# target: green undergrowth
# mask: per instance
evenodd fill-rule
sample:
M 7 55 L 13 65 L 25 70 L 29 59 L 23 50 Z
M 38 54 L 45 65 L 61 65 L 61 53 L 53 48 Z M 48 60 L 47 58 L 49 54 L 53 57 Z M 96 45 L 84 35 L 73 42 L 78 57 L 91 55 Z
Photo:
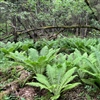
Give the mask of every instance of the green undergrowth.
M 21 65 L 22 66 L 29 72 L 33 75 L 31 81 L 26 82 L 25 84 L 28 85 L 36 87 L 40 87 L 40 90 L 44 90 L 43 89 L 47 90 L 50 94 L 49 99 L 52 100 L 61 100 L 58 98 L 61 98 L 61 94 L 65 93 L 73 88 L 77 87 L 81 84 L 82 85 L 89 86 L 92 88 L 86 87 L 87 91 L 89 90 L 89 92 L 94 88 L 95 88 L 97 92 L 100 88 L 100 39 L 90 39 L 84 38 L 84 39 L 73 37 L 74 38 L 69 38 L 63 37 L 65 38 L 59 38 L 55 40 L 40 40 L 36 42 L 34 42 L 31 40 L 16 42 L 18 43 L 10 42 L 6 43 L 0 42 L 0 73 L 5 73 L 5 77 L 11 67 L 12 66 L 17 66 Z M 14 70 L 10 70 L 13 72 L 11 73 L 13 77 L 9 77 L 13 80 L 17 78 L 16 71 Z M 2 93 L 2 89 L 3 83 L 1 79 L 4 78 L 4 77 L 0 76 L 0 90 Z M 86 94 L 85 97 L 89 99 L 86 100 L 92 100 L 90 95 Z M 3 100 L 11 100 L 11 97 L 5 97 L 3 98 L 9 98 Z M 7 83 L 7 79 L 5 83 L 6 85 Z M 24 100 L 23 98 L 20 100 Z

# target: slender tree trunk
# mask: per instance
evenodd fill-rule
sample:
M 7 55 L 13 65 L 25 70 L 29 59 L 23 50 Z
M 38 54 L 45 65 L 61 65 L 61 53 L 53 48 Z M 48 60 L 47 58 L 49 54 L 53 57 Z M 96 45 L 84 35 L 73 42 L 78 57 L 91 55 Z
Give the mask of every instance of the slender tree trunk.
M 14 42 L 17 42 L 18 34 L 17 36 L 16 27 L 16 17 L 15 14 L 12 18 L 12 23 L 14 27 L 13 30 Z
M 87 28 L 85 28 L 84 35 L 85 38 L 87 36 L 87 32 L 88 32 Z M 86 16 L 86 25 L 88 25 L 88 13 Z

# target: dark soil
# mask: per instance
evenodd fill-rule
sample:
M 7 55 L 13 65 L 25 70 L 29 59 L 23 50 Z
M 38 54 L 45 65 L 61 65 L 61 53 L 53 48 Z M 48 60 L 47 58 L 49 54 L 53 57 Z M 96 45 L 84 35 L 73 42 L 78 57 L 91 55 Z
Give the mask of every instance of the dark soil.
M 57 100 L 100 100 L 100 91 L 98 91 L 98 92 L 94 90 L 93 92 L 93 90 L 89 90 L 87 89 L 82 85 L 79 86 L 73 89 L 66 92 L 62 93 L 60 98 Z M 26 99 L 24 100 L 50 100 L 50 98 L 52 94 L 51 95 L 48 91 L 44 90 L 41 90 L 38 88 L 28 86 L 24 86 L 26 87 L 20 88 L 18 90 L 16 96 L 20 98 L 22 97 Z M 19 98 L 18 100 L 20 100 Z
M 45 90 L 40 90 L 40 88 L 33 87 L 29 86 L 26 86 L 25 83 L 26 82 L 31 80 L 30 77 L 31 79 L 30 75 L 31 77 L 30 73 L 23 69 L 23 67 L 19 66 L 17 67 L 17 71 L 21 70 L 20 71 L 21 73 L 18 79 L 16 80 L 14 80 L 10 82 L 9 83 L 8 85 L 7 81 L 11 76 L 10 77 L 11 72 L 9 75 L 9 77 L 7 76 L 6 78 L 5 74 L 1 71 L 0 72 L 0 84 L 5 84 L 3 83 L 7 84 L 3 86 L 0 86 L 0 100 L 23 100 L 20 98 L 24 98 L 24 100 L 50 100 L 50 98 L 53 94 L 52 95 L 49 91 Z M 79 85 L 79 86 L 75 88 L 65 92 L 61 94 L 60 98 L 57 100 L 100 100 L 100 90 L 98 90 L 95 88 L 91 86 L 84 84 L 86 85 Z M 1 98 L 5 95 L 9 95 L 7 96 L 11 97 L 10 99 L 5 99 Z M 12 94 L 13 95 L 15 99 L 12 99 L 12 98 Z M 22 85 L 23 83 L 23 87 Z M 26 81 L 23 81 L 24 80 Z

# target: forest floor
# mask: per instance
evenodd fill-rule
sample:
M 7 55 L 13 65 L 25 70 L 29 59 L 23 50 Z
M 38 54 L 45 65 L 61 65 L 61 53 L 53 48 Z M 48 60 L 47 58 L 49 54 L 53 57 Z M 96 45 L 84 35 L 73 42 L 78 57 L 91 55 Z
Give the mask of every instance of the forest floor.
M 10 70 L 12 70 L 11 68 L 6 74 L 0 71 L 0 100 L 50 100 L 50 98 L 52 94 L 51 94 L 46 90 L 40 90 L 40 88 L 39 88 L 28 86 L 25 85 L 26 81 L 35 81 L 31 79 L 33 78 L 31 77 L 30 76 L 29 72 L 23 69 L 24 68 L 19 66 L 18 65 L 17 70 L 20 70 L 20 77 L 17 79 L 13 79 L 15 80 L 11 81 L 12 76 L 13 76 Z M 100 91 L 99 91 L 92 87 L 88 85 L 80 85 L 75 88 L 67 91 L 61 94 L 61 97 L 57 100 L 100 100 Z M 8 98 L 4 96 L 7 95 L 8 95 L 9 99 L 4 99 L 6 98 Z M 25 99 L 20 99 L 23 98 Z M 17 99 L 14 99 L 15 98 Z

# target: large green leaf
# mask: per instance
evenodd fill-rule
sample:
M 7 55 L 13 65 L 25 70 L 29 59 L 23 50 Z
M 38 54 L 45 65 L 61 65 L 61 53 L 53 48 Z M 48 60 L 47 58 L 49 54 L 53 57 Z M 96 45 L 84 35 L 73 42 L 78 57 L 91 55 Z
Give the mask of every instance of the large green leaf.
M 36 81 L 36 84 L 32 82 L 28 83 L 28 85 L 31 85 L 36 86 L 34 85 L 41 87 L 41 89 L 46 88 L 44 89 L 48 89 L 51 93 L 55 94 L 51 97 L 53 99 L 51 100 L 55 100 L 59 98 L 61 92 L 67 90 L 71 89 L 80 84 L 81 83 L 75 83 L 69 84 L 69 82 L 70 82 L 78 75 L 73 75 L 76 69 L 76 67 L 72 68 L 66 72 L 66 67 L 67 69 L 66 65 L 66 61 L 65 63 L 59 64 L 55 64 L 51 66 L 52 65 L 48 65 L 46 69 L 46 74 L 45 76 L 41 74 L 36 74 L 36 77 L 35 78 L 37 79 L 38 83 Z
M 47 46 L 46 46 L 42 48 L 40 52 L 40 56 L 46 56 L 44 55 L 48 54 L 49 50 Z
M 47 60 L 50 61 L 55 57 L 55 54 L 60 50 L 58 49 L 54 49 L 56 50 L 50 49 L 47 55 L 46 56 Z
M 80 84 L 82 84 L 78 82 L 76 83 L 68 84 L 65 86 L 64 87 L 62 90 L 62 92 L 73 88 L 79 85 Z
M 32 48 L 31 47 L 28 51 L 29 57 L 28 58 L 32 60 L 36 60 L 34 61 L 38 60 L 39 55 L 37 50 Z
M 64 75 L 66 72 L 66 67 L 67 69 L 66 62 L 65 62 L 63 63 L 62 64 L 57 66 L 57 72 L 56 76 L 57 78 L 56 82 L 57 84 L 61 84 L 61 80 Z
M 16 61 L 21 61 L 19 62 L 26 60 L 28 58 L 24 55 L 25 53 L 26 52 L 21 52 L 15 51 L 15 53 L 9 52 L 11 53 L 7 56 L 10 58 L 12 58 Z
M 47 65 L 46 72 L 47 75 L 49 80 L 50 84 L 55 84 L 55 83 L 56 79 L 55 81 L 56 77 L 56 65 L 50 66 L 51 65 Z
M 26 83 L 26 84 L 31 86 L 40 87 L 42 89 L 46 89 L 50 91 L 51 92 L 53 92 L 49 89 L 47 89 L 49 88 L 44 85 L 38 82 L 29 82 L 31 83 Z
M 51 100 L 57 100 L 60 96 L 60 94 L 56 95 L 55 95 L 51 97 Z
M 36 74 L 37 77 L 35 77 L 38 81 L 48 87 L 50 86 L 50 82 L 49 84 L 47 77 L 41 74 Z
M 76 67 L 73 68 L 67 71 L 64 75 L 61 80 L 61 86 L 65 85 L 68 80 L 72 75 L 72 73 L 73 75 L 76 69 Z

